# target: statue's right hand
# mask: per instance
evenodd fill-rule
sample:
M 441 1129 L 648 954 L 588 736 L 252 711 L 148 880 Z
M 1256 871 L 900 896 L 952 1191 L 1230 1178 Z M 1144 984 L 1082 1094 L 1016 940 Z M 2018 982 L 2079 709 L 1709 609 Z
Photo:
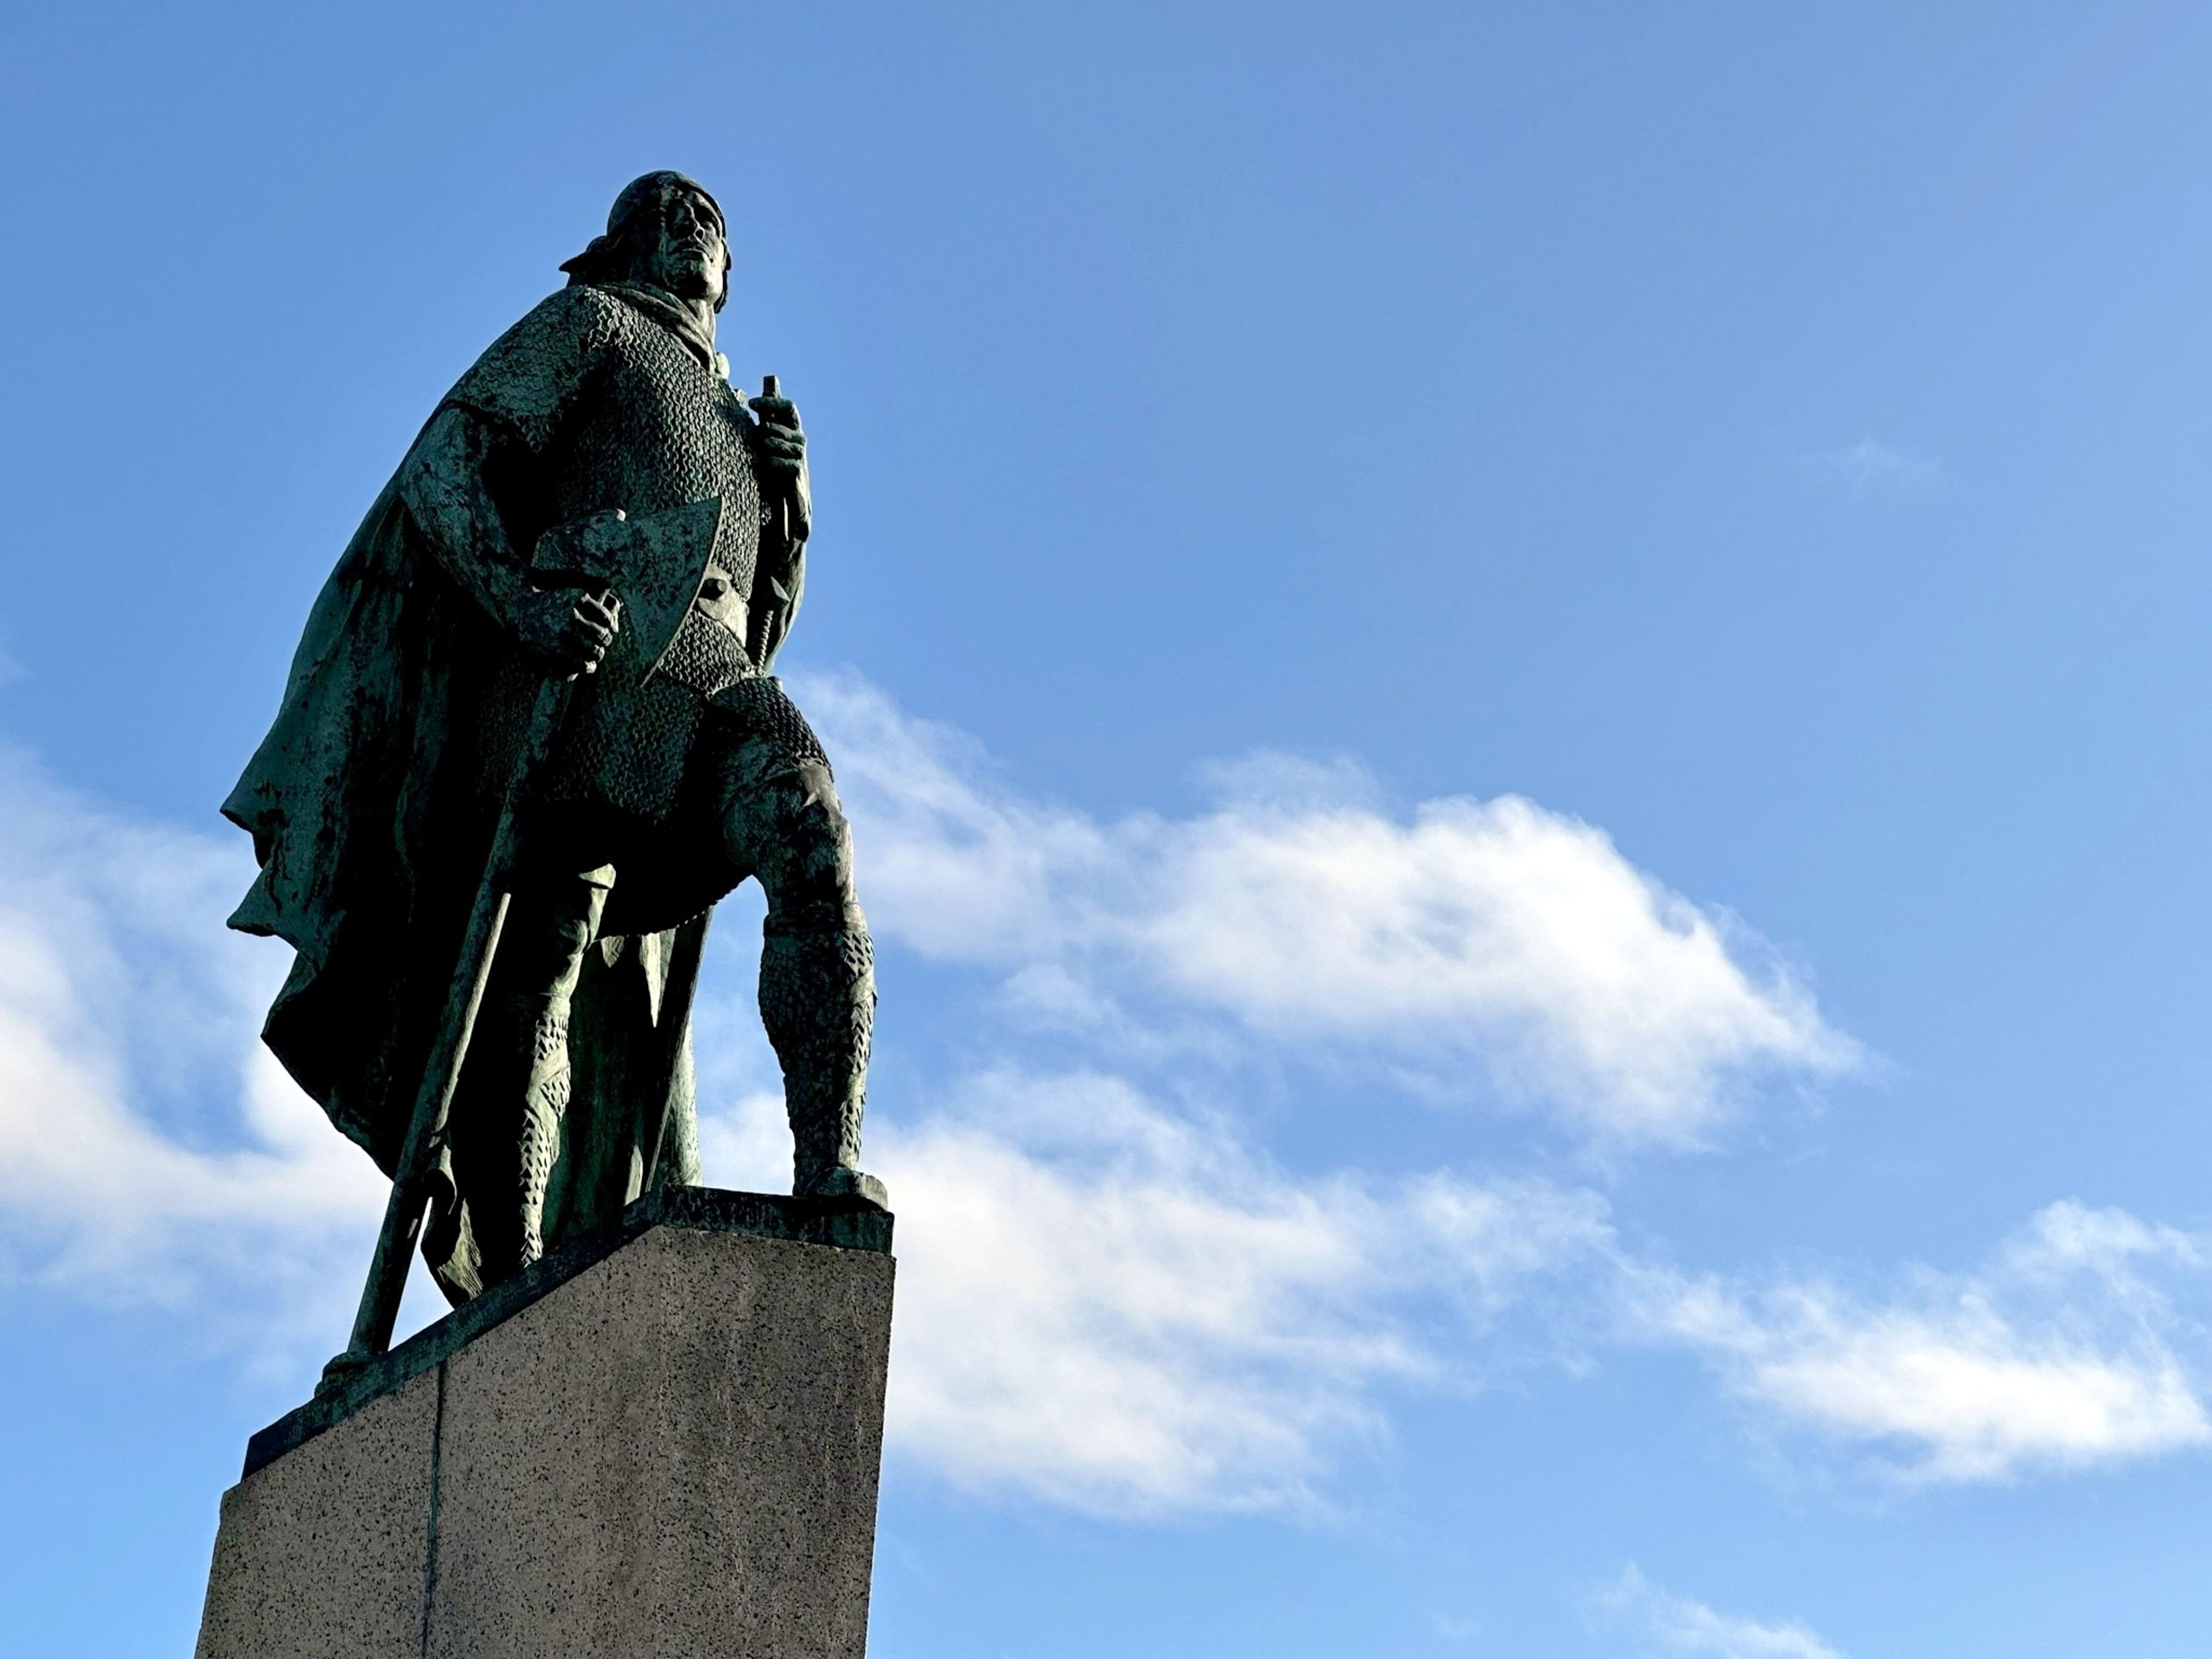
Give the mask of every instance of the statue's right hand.
M 615 596 L 569 589 L 532 592 L 523 601 L 514 623 L 520 645 L 550 672 L 566 678 L 595 672 L 612 643 L 620 625 L 620 602 Z

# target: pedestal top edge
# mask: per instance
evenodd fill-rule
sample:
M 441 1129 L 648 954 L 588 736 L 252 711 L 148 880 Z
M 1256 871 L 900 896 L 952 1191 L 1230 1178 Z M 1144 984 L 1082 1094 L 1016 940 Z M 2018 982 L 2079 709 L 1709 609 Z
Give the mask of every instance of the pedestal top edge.
M 247 1443 L 242 1480 L 442 1362 L 478 1337 L 657 1226 L 737 1234 L 888 1255 L 891 1247 L 894 1216 L 861 1197 L 802 1198 L 697 1187 L 669 1187 L 630 1204 L 617 1224 L 569 1241 L 517 1277 L 464 1304 L 400 1344 L 343 1387 L 312 1400 L 253 1435 Z

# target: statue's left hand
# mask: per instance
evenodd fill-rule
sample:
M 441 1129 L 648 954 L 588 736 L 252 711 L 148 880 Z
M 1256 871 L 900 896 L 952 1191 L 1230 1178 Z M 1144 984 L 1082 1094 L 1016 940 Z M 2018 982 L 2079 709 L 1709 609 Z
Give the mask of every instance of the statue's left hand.
M 788 398 L 763 397 L 753 398 L 748 405 L 758 422 L 757 454 L 764 475 L 763 481 L 771 491 L 795 489 L 805 464 L 805 441 L 796 407 Z

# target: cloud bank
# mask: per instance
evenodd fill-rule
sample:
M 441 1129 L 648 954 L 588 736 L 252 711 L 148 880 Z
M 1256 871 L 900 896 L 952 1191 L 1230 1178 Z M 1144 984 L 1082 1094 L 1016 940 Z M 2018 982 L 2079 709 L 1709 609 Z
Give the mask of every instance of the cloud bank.
M 1310 1507 L 1345 1449 L 1388 1436 L 1387 1397 L 1410 1389 L 1465 1388 L 1487 1367 L 1521 1362 L 1491 1341 L 1500 1322 L 1522 1316 L 1539 1284 L 1576 1304 L 1613 1244 L 1604 1200 L 1593 1192 L 1530 1181 L 1475 1180 L 1444 1172 L 1389 1182 L 1347 1171 L 1303 1177 L 1285 1170 L 1221 1122 L 1195 1122 L 1112 1074 L 1006 1066 L 955 1080 L 935 1110 L 871 1128 L 867 1163 L 889 1182 L 899 1221 L 899 1289 L 888 1425 L 892 1451 L 962 1488 L 1117 1517 Z M 711 1183 L 759 1187 L 788 1171 L 789 1145 L 764 1043 L 715 1018 L 726 1036 L 702 1055 L 702 1073 L 724 1079 L 736 1103 L 702 1119 L 702 1154 Z
M 338 1260 L 362 1253 L 382 1208 L 382 1183 L 365 1158 L 338 1137 L 254 1040 L 261 1013 L 286 968 L 283 953 L 224 932 L 220 924 L 252 869 L 241 843 L 126 820 L 56 785 L 20 754 L 0 751 L 0 843 L 11 850 L 11 878 L 0 891 L 0 1258 L 12 1275 L 107 1301 L 228 1309 L 246 1324 L 306 1297 L 319 1304 Z
M 1391 1402 L 1413 1389 L 1468 1391 L 1497 1370 L 1608 1339 L 1687 1347 L 1757 1419 L 1808 1431 L 1910 1481 L 1997 1480 L 2199 1446 L 2208 1438 L 2203 1242 L 2116 1212 L 2057 1204 L 1974 1273 L 1911 1272 L 1886 1296 L 1802 1276 L 1749 1280 L 1687 1274 L 1626 1252 L 1596 1190 L 1453 1169 L 1395 1176 L 1279 1164 L 1232 1106 L 1143 1081 L 1194 1019 L 1232 1059 L 1355 1054 L 1378 1076 L 1437 1091 L 1468 1068 L 1581 1135 L 1616 1144 L 1687 1146 L 1717 1131 L 1753 1081 L 1832 1072 L 1850 1050 L 1749 936 L 1628 865 L 1600 831 L 1523 801 L 1442 801 L 1392 816 L 1357 775 L 1264 757 L 1222 772 L 1218 804 L 1190 817 L 1098 820 L 1038 804 L 994 781 L 974 748 L 848 680 L 808 692 L 836 742 L 880 930 L 928 959 L 984 970 L 1006 989 L 972 1070 L 919 1083 L 927 1097 L 871 1121 L 869 1160 L 890 1181 L 901 1215 L 901 1308 L 890 1424 L 894 1451 L 962 1488 L 1127 1516 L 1310 1505 L 1346 1451 L 1388 1434 Z M 243 838 L 185 833 L 123 817 L 0 756 L 0 831 L 17 865 L 0 910 L 0 1274 L 111 1303 L 168 1307 L 262 1349 L 335 1339 L 381 1208 L 381 1181 L 272 1064 L 254 1036 L 286 953 L 220 926 L 250 871 Z M 708 1175 L 725 1184 L 781 1187 L 790 1156 L 768 1058 L 733 948 L 700 1009 Z M 1081 1041 L 1036 1042 L 1041 1010 Z
M 1390 1185 L 1344 1175 L 1300 1182 L 1230 1140 L 1170 1118 L 1111 1078 L 1003 1076 L 981 1080 L 969 1110 L 889 1138 L 879 1161 L 898 1188 L 902 1237 L 930 1241 L 904 1270 L 891 1423 L 902 1448 L 970 1487 L 1010 1489 L 1067 1507 L 1118 1513 L 1302 1505 L 1342 1443 L 1382 1433 L 1381 1393 L 1461 1371 L 1470 1340 L 1535 1276 L 1565 1268 L 1603 1237 L 1602 1206 L 1590 1194 L 1438 1176 Z M 1017 1137 L 1006 1118 L 1042 1118 L 1044 1133 Z
M 1869 1300 L 1815 1279 L 1785 1279 L 1753 1290 L 1644 1269 L 1631 1272 L 1632 1298 L 1648 1327 L 1705 1352 L 1737 1397 L 1783 1425 L 1877 1452 L 1887 1472 L 1910 1483 L 2001 1480 L 2039 1469 L 2075 1469 L 2205 1445 L 2212 1434 L 2204 1400 L 2212 1333 L 2185 1308 L 2202 1303 L 2207 1261 L 2204 1242 L 2114 1210 L 2093 1210 L 2071 1201 L 2051 1204 L 1978 1272 L 1955 1275 L 1917 1269 L 1892 1297 Z
M 1582 1134 L 1627 1145 L 1696 1146 L 1723 1124 L 1752 1082 L 1833 1074 L 1853 1062 L 1853 1046 L 1822 1020 L 1810 994 L 1754 937 L 1633 867 L 1601 830 L 1517 798 L 1433 800 L 1400 817 L 1368 805 L 1359 775 L 1267 758 L 1220 773 L 1224 798 L 1213 811 L 1180 820 L 1139 813 L 1107 823 L 1026 800 L 995 783 L 974 746 L 958 734 L 907 718 L 871 687 L 844 678 L 808 683 L 805 700 L 838 757 L 840 784 L 861 837 L 870 916 L 879 932 L 934 958 L 996 968 L 1066 1009 L 1120 1010 L 1147 1000 L 1214 1013 L 1277 1053 L 1348 1053 L 1443 1092 L 1463 1092 L 1470 1073 Z

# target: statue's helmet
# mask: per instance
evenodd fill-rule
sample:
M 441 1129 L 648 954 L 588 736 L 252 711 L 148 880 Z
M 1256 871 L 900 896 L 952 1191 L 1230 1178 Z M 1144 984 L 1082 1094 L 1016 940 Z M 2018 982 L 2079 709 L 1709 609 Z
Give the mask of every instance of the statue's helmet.
M 668 201 L 679 192 L 696 196 L 709 209 L 724 239 L 724 272 L 730 269 L 726 218 L 714 196 L 690 175 L 673 170 L 658 170 L 636 178 L 619 192 L 610 211 L 605 232 L 558 268 L 569 275 L 570 285 L 618 281 L 629 276 L 635 269 L 640 242 L 658 232 Z M 715 307 L 719 312 L 728 297 L 726 279 Z

